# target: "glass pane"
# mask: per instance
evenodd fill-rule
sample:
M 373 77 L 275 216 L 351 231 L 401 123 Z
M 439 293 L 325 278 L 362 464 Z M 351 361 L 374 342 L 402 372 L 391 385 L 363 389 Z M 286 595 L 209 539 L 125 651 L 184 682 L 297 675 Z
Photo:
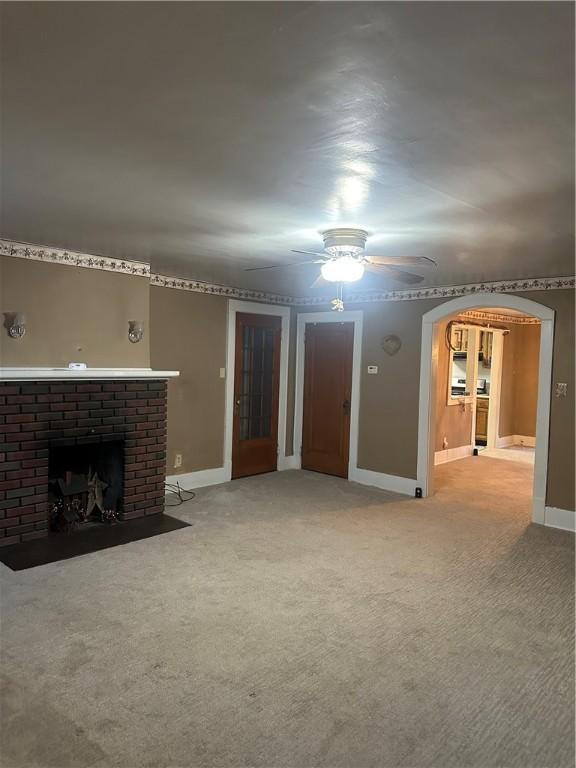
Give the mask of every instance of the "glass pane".
M 241 390 L 239 394 L 240 440 L 248 440 L 271 436 L 271 418 L 273 387 L 274 359 L 274 333 L 272 329 L 245 326 L 243 332 Z
M 467 383 L 468 369 L 468 351 L 469 334 L 468 329 L 455 326 L 452 326 L 451 333 L 451 356 L 449 376 L 450 393 L 453 398 L 463 397 L 470 394 Z
M 493 331 L 481 331 L 480 335 L 478 357 L 478 363 L 477 384 L 476 391 L 478 395 L 490 396 L 491 371 L 492 355 L 493 335 Z

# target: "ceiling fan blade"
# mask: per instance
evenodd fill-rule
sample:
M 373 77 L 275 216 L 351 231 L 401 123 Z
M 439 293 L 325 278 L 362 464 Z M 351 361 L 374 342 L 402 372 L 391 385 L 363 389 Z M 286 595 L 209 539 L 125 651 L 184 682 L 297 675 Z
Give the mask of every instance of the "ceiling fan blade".
M 320 261 L 316 260 L 310 260 L 306 261 L 294 263 L 290 263 L 266 266 L 251 268 L 244 269 L 244 271 L 255 271 L 275 269 L 282 268 L 294 267 L 303 265 L 321 263 Z
M 309 251 L 307 250 L 300 250 L 292 249 L 291 252 L 303 254 L 314 255 L 322 257 L 324 261 L 325 260 L 329 258 L 326 253 Z
M 423 276 L 396 269 L 387 265 L 366 264 L 365 267 L 367 271 L 384 276 L 396 281 L 409 285 L 420 283 L 424 279 Z
M 376 265 L 405 266 L 416 266 L 433 267 L 437 266 L 435 261 L 427 257 L 407 257 L 367 256 L 366 259 L 369 263 Z

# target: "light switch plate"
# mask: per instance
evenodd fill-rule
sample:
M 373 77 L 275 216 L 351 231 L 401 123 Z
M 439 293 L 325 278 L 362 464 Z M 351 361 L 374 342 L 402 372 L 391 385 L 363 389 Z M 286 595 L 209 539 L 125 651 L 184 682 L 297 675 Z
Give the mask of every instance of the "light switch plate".
M 378 366 L 374 365 L 369 365 L 367 368 L 367 373 L 370 374 L 377 374 L 378 372 Z
M 221 367 L 219 370 L 219 376 L 221 379 L 225 379 L 226 375 L 226 368 Z

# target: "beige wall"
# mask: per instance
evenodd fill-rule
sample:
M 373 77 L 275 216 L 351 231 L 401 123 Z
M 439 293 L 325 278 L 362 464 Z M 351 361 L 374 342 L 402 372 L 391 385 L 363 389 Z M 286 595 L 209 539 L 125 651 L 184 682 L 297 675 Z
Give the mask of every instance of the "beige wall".
M 526 294 L 527 297 L 551 307 L 556 310 L 555 337 L 554 341 L 552 383 L 565 382 L 568 386 L 568 396 L 564 398 L 556 398 L 553 391 L 551 401 L 550 438 L 548 472 L 548 487 L 546 501 L 549 506 L 570 510 L 575 510 L 575 441 L 574 437 L 575 423 L 575 338 L 574 291 L 552 291 L 545 294 L 539 293 Z
M 351 305 L 346 309 L 363 311 L 363 344 L 360 401 L 358 461 L 360 467 L 389 474 L 409 477 L 411 472 L 415 470 L 417 457 L 418 412 L 421 324 L 421 314 L 434 306 L 438 302 L 423 301 L 419 302 L 391 302 Z M 382 337 L 390 334 L 398 335 L 403 344 L 395 356 L 386 355 L 381 346 Z M 379 375 L 366 375 L 367 365 L 379 365 Z M 321 307 L 315 310 L 302 306 L 298 311 L 306 312 L 327 310 Z
M 359 467 L 383 473 L 412 478 L 416 477 L 417 457 L 420 355 L 423 314 L 443 302 L 439 300 L 423 300 L 351 305 L 347 309 L 358 309 L 364 312 L 363 352 L 358 457 Z M 568 289 L 517 294 L 556 310 L 554 350 L 553 381 L 568 382 L 568 398 L 552 398 L 547 505 L 564 509 L 574 509 L 574 418 L 574 293 Z M 402 349 L 390 358 L 381 348 L 381 338 L 388 334 L 396 334 L 402 339 Z M 366 375 L 366 367 L 369 363 L 379 365 L 379 375 Z
M 6 341 L 8 341 L 6 330 L 4 326 L 5 319 L 2 313 L 3 308 L 4 278 L 4 265 L 6 261 L 6 258 L 0 256 L 0 368 L 3 363 L 3 352 L 6 336 Z
M 540 340 L 540 326 L 536 325 L 516 326 L 520 333 L 520 343 L 517 347 L 516 374 L 516 400 L 514 414 L 514 434 L 532 436 L 536 435 L 536 426 Z
M 499 436 L 518 435 L 535 437 L 538 385 L 540 330 L 540 325 L 510 325 L 510 333 L 504 337 L 500 418 L 499 423 Z
M 27 315 L 27 331 L 23 338 L 15 340 L 9 338 L 5 329 L 1 328 L 0 364 L 4 366 L 65 366 L 70 362 L 85 362 L 92 367 L 149 367 L 149 279 L 92 269 L 51 264 L 5 256 L 0 258 L 0 313 L 20 311 Z M 128 340 L 128 320 L 144 320 L 146 337 L 135 345 Z
M 350 307 L 364 310 L 362 370 L 360 397 L 358 463 L 361 468 L 407 477 L 415 471 L 417 456 L 419 382 L 421 324 L 420 307 L 415 311 L 414 302 L 388 302 L 384 303 Z M 390 334 L 398 335 L 402 343 L 400 350 L 393 356 L 387 355 L 381 347 L 382 338 Z M 366 375 L 367 365 L 379 365 L 378 375 Z M 422 302 L 429 308 L 430 302 Z
M 63 365 L 72 360 L 82 360 L 93 366 L 148 366 L 182 370 L 182 378 L 169 384 L 168 472 L 174 473 L 174 453 L 183 453 L 183 472 L 222 466 L 224 426 L 224 380 L 219 378 L 219 368 L 226 366 L 226 298 L 150 286 L 146 279 L 86 269 L 59 266 L 5 257 L 0 261 L 0 300 L 3 311 L 25 311 L 29 317 L 28 335 L 19 342 L 11 342 L 4 330 L 0 350 L 3 365 Z M 402 477 L 416 477 L 420 356 L 422 315 L 442 301 L 426 300 L 366 304 L 347 307 L 364 311 L 363 357 L 361 387 L 359 467 Z M 568 398 L 552 398 L 551 409 L 548 505 L 574 510 L 574 294 L 569 290 L 557 290 L 518 294 L 556 310 L 553 381 L 568 382 Z M 292 449 L 296 311 L 292 312 L 291 330 L 288 428 L 287 449 Z M 132 346 L 127 338 L 128 319 L 145 319 L 146 341 Z M 380 348 L 383 335 L 398 334 L 403 348 L 391 358 Z M 369 376 L 364 373 L 368 364 L 379 365 L 379 375 Z
M 168 382 L 168 443 L 167 472 L 171 474 L 221 467 L 223 463 L 225 380 L 219 377 L 219 369 L 226 366 L 226 338 L 227 300 L 222 297 L 152 286 L 151 291 L 151 363 L 153 368 L 179 370 L 181 376 Z M 182 468 L 174 469 L 175 453 L 181 453 L 183 457 Z

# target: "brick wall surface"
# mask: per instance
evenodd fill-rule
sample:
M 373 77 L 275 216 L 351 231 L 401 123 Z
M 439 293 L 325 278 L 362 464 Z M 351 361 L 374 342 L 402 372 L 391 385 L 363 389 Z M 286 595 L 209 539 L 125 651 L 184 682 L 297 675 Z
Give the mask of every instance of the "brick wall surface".
M 128 519 L 163 512 L 166 451 L 166 381 L 146 380 L 135 381 L 18 382 L 0 382 L 0 547 L 46 536 L 48 532 L 48 467 L 49 447 L 79 445 L 88 443 L 124 440 L 124 492 L 121 519 Z

